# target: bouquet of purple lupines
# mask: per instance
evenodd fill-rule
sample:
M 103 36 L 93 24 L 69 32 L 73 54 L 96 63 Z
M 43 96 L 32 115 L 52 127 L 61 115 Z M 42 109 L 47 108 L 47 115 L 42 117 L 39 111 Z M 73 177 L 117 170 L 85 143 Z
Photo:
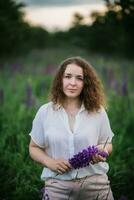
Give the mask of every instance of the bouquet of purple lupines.
M 69 162 L 74 169 L 78 169 L 84 167 L 89 166 L 90 162 L 92 161 L 92 157 L 97 154 L 105 158 L 108 156 L 108 155 L 109 154 L 104 151 L 99 150 L 97 147 L 93 146 L 89 146 L 88 148 L 84 149 L 80 152 L 79 152 L 73 156 L 73 157 L 69 159 Z

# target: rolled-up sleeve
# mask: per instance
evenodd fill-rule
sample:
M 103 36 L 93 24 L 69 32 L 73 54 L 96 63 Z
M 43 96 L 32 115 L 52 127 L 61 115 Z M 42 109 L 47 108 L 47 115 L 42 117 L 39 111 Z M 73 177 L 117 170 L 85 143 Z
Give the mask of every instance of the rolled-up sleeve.
M 101 118 L 100 130 L 99 141 L 100 145 L 101 143 L 103 144 L 107 141 L 109 143 L 111 143 L 112 139 L 114 135 L 114 134 L 111 128 L 108 116 L 105 110 L 106 109 L 102 109 Z
M 43 124 L 44 120 L 44 115 L 42 107 L 41 107 L 36 114 L 32 124 L 32 128 L 30 133 L 28 134 L 32 137 L 31 138 L 35 144 L 37 144 L 39 147 L 44 148 L 45 148 L 45 132 Z

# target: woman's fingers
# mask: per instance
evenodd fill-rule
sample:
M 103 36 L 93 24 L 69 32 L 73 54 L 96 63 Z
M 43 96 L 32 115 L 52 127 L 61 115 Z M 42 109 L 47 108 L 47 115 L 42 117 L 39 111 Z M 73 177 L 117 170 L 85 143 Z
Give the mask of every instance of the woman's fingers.
M 67 167 L 68 169 L 72 169 L 72 167 L 69 162 L 65 160 L 64 163 Z
M 98 161 L 100 160 L 96 157 L 98 156 L 93 156 L 92 158 L 93 164 L 100 162 Z
M 65 160 L 63 159 L 58 159 L 57 162 L 57 171 L 59 171 L 59 173 L 64 173 L 70 170 L 71 168 L 70 164 Z
M 97 154 L 96 155 L 92 157 L 92 159 L 91 164 L 95 164 L 95 163 L 107 161 L 105 160 L 107 159 Z
M 62 174 L 66 172 L 63 168 L 60 168 L 56 171 L 60 174 Z

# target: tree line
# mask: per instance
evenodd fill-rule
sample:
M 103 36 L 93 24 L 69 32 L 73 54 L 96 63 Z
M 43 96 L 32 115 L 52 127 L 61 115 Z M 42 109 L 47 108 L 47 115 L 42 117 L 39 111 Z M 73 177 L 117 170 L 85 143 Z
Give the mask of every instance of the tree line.
M 58 31 L 51 33 L 44 29 L 40 27 L 30 25 L 28 22 L 24 21 L 24 14 L 21 9 L 25 6 L 23 3 L 18 3 L 14 0 L 0 0 L 0 54 L 3 55 L 19 53 L 23 53 L 35 48 L 43 49 L 51 46 L 62 45 L 72 45 L 86 49 L 92 51 L 100 53 L 113 54 L 118 54 L 127 57 L 133 58 L 134 56 L 133 50 L 134 42 L 134 0 L 114 0 L 116 1 L 105 0 L 105 1 L 108 10 L 104 13 L 98 12 L 93 12 L 91 15 L 92 20 L 92 24 L 83 24 L 84 18 L 80 13 L 75 13 L 73 20 L 73 25 L 66 31 Z

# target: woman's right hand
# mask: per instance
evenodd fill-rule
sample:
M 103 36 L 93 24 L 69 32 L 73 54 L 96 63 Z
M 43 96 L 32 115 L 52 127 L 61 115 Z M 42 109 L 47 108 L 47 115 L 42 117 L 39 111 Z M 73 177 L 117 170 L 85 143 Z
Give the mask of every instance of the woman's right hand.
M 49 169 L 59 174 L 62 174 L 67 172 L 72 169 L 72 168 L 68 161 L 62 158 L 59 158 L 55 159 L 51 158 L 47 161 L 46 165 Z
M 59 174 L 62 174 L 72 169 L 71 166 L 68 161 L 63 158 L 58 158 L 56 159 L 52 158 L 46 154 L 45 149 L 41 148 L 31 139 L 29 147 L 30 156 L 36 161 L 37 161 L 42 164 L 42 165 Z

